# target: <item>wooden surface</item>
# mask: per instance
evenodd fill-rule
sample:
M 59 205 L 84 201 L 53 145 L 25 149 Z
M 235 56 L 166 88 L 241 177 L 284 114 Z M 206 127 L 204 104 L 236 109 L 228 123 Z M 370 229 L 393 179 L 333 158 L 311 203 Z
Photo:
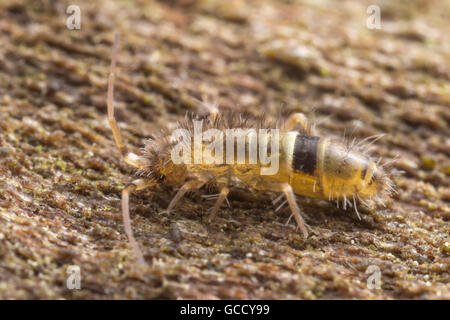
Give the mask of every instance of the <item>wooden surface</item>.
M 449 280 L 450 248 L 450 178 L 450 1 L 381 1 L 381 30 L 366 29 L 367 7 L 374 2 L 356 1 L 181 1 L 76 1 L 81 10 L 81 30 L 68 30 L 65 25 L 67 1 L 0 1 L 0 298 L 126 298 L 206 298 L 333 299 L 450 298 Z M 275 213 L 270 200 L 276 195 L 260 197 L 253 193 L 235 189 L 230 196 L 231 208 L 222 208 L 215 223 L 207 225 L 205 217 L 213 203 L 200 197 L 209 190 L 190 195 L 169 215 L 162 213 L 174 195 L 174 190 L 157 189 L 138 192 L 131 197 L 133 228 L 150 267 L 141 270 L 136 267 L 124 233 L 119 209 L 121 188 L 132 179 L 133 170 L 121 161 L 106 119 L 106 84 L 114 29 L 120 33 L 116 94 L 118 119 L 128 145 L 138 149 L 152 133 L 171 126 L 188 112 L 198 111 L 193 99 L 217 100 L 221 107 L 258 116 L 263 110 L 270 118 L 298 111 L 314 113 L 322 135 L 342 138 L 345 132 L 359 139 L 379 133 L 388 134 L 375 144 L 374 154 L 388 160 L 398 156 L 395 167 L 405 173 L 394 179 L 399 192 L 384 208 L 365 212 L 360 222 L 351 210 L 344 211 L 327 202 L 298 198 L 313 232 L 305 243 L 293 224 L 284 226 L 289 216 L 288 208 Z M 75 264 L 81 269 L 81 290 L 66 289 L 67 267 Z M 377 266 L 381 274 L 381 290 L 368 288 L 368 266 Z

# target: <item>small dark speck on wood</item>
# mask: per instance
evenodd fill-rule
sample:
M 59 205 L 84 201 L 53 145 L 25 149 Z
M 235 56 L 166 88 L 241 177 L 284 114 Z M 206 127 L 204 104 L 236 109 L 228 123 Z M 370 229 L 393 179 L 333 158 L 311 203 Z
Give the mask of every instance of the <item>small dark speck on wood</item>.
M 177 243 L 181 242 L 183 239 L 182 233 L 181 232 L 179 228 L 177 223 L 172 223 L 170 227 L 169 235 L 171 240 Z

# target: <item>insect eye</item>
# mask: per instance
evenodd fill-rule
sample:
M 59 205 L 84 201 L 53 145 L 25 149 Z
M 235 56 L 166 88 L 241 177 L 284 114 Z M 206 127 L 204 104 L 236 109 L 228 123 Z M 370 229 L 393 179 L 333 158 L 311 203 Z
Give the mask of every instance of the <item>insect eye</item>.
M 166 176 L 162 174 L 161 174 L 158 179 L 159 182 L 161 182 L 165 180 Z

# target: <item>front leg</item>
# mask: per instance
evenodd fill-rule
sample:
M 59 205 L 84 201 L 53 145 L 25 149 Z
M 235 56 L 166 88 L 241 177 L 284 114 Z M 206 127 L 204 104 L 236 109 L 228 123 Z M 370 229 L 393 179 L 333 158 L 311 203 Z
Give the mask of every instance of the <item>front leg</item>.
M 180 188 L 175 196 L 170 203 L 167 209 L 167 213 L 169 213 L 176 205 L 179 201 L 187 192 L 201 188 L 204 184 L 205 183 L 197 180 L 191 180 L 189 181 L 188 181 Z

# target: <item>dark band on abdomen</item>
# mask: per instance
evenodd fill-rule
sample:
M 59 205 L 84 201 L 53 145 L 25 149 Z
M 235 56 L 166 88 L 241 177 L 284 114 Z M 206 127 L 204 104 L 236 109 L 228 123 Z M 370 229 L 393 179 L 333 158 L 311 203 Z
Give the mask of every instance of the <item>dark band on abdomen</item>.
M 295 171 L 301 171 L 306 174 L 313 175 L 316 168 L 317 162 L 317 156 L 318 142 L 321 137 L 302 135 L 298 134 L 295 141 L 293 157 L 292 164 L 292 169 Z

